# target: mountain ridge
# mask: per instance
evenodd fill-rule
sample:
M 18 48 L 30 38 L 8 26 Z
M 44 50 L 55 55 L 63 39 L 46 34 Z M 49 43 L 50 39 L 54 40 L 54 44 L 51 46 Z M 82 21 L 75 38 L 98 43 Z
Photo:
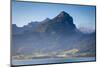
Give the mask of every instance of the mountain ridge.
M 14 24 L 12 28 L 13 33 L 11 34 L 15 34 L 13 36 L 13 48 L 16 48 L 14 49 L 13 50 L 16 55 L 18 51 L 19 53 L 19 49 L 21 54 L 26 53 L 32 53 L 32 52 L 40 50 L 41 51 L 45 51 L 43 52 L 47 51 L 47 52 L 51 51 L 68 50 L 75 48 L 76 49 L 80 50 L 80 52 L 83 52 L 88 50 L 93 51 L 95 50 L 95 32 L 90 34 L 85 34 L 79 31 L 76 27 L 73 21 L 73 18 L 67 13 L 63 11 L 61 12 L 57 15 L 57 16 L 52 19 L 50 19 L 48 18 L 43 21 L 42 21 L 39 23 L 38 21 L 35 26 L 34 22 L 28 24 L 29 26 L 22 27 L 20 28 L 15 25 Z M 93 49 L 90 49 L 91 47 Z M 89 46 L 90 48 L 88 48 Z M 40 24 L 37 24 L 38 23 Z

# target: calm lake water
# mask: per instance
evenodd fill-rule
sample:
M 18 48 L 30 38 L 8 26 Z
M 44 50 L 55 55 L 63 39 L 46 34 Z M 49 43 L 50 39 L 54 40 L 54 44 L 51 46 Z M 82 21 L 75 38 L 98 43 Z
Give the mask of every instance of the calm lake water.
M 25 60 L 12 60 L 12 65 L 23 65 L 36 64 L 42 64 L 55 63 L 60 63 L 67 62 L 65 63 L 70 62 L 77 62 L 82 61 L 80 62 L 85 61 L 95 61 L 96 60 L 95 57 L 83 57 L 79 58 L 53 58 L 43 59 L 39 59 Z

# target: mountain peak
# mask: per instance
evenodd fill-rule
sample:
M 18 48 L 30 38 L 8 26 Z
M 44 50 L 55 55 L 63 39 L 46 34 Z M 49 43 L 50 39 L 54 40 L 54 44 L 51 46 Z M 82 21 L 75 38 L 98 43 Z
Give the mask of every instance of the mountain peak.
M 48 18 L 44 19 L 47 20 L 51 20 Z
M 64 11 L 63 11 L 59 14 L 63 15 L 67 14 L 67 15 L 69 14 Z
M 51 19 L 47 18 L 43 21 L 49 21 Z
M 45 19 L 41 22 L 47 22 L 51 20 L 48 18 Z
M 60 12 L 61 13 L 57 16 L 60 17 L 69 17 L 70 15 L 64 11 Z
M 73 19 L 67 12 L 63 11 L 62 11 L 52 20 L 56 20 L 58 22 L 62 22 L 69 23 L 73 24 Z

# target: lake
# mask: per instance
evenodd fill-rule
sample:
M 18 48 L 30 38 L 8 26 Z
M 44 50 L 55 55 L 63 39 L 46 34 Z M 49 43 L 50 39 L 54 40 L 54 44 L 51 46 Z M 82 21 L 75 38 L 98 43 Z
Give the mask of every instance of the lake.
M 82 57 L 78 58 L 50 58 L 46 59 L 48 58 L 44 59 L 38 59 L 24 60 L 12 60 L 12 65 L 29 65 L 34 64 L 32 65 L 37 64 L 43 64 L 56 63 L 61 63 L 65 62 L 63 63 L 67 62 L 66 63 L 73 62 L 77 62 L 81 61 L 79 62 L 90 61 L 95 61 L 97 59 L 94 57 Z

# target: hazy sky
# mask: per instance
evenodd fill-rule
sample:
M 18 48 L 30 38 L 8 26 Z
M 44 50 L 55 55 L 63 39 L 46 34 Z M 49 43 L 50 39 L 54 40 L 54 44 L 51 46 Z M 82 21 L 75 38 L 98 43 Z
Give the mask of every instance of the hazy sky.
M 18 25 L 16 26 L 22 27 L 22 26 L 27 24 L 32 21 L 41 21 L 45 19 L 45 18 L 49 18 L 51 19 L 56 16 L 62 11 L 64 11 L 68 13 L 73 17 L 74 23 L 78 28 L 83 27 L 91 29 L 95 29 L 95 7 L 93 6 L 82 6 L 72 5 L 56 4 L 52 4 L 40 3 L 24 2 L 13 2 L 12 7 L 12 23 Z

